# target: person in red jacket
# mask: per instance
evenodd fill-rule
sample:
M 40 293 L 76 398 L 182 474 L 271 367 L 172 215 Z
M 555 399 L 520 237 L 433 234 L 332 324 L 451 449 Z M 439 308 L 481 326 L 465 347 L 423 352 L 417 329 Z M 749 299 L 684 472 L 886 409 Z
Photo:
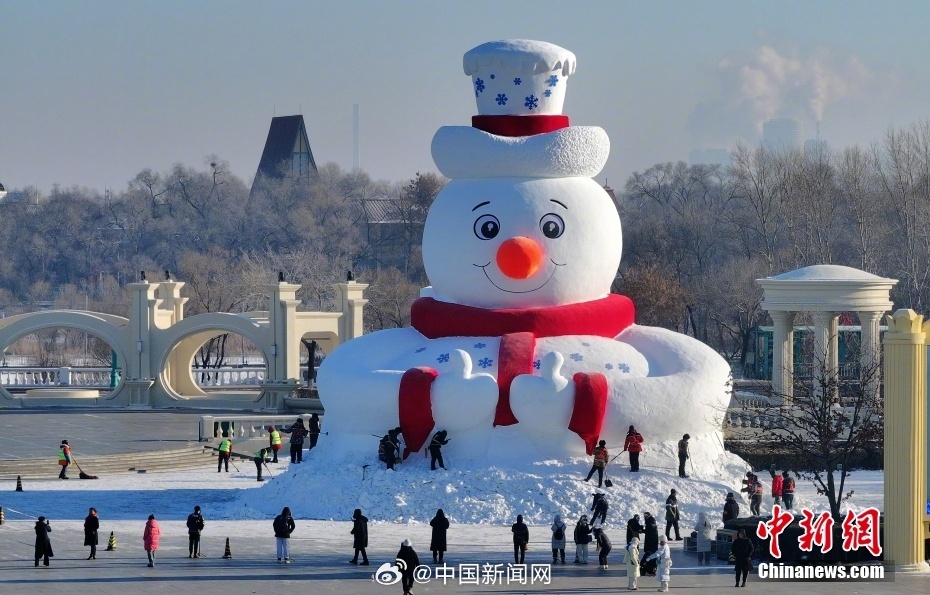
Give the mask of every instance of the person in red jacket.
M 148 567 L 154 567 L 156 552 L 158 548 L 160 535 L 160 528 L 156 520 L 154 515 L 149 515 L 148 520 L 145 526 L 143 537 L 144 547 L 148 557 Z
M 624 445 L 623 450 L 629 452 L 630 468 L 630 472 L 639 472 L 639 456 L 642 451 L 643 436 L 636 431 L 634 426 L 630 425 Z
M 775 471 L 774 465 L 768 470 L 772 478 L 771 493 L 774 500 L 774 505 L 780 505 L 782 496 L 783 486 L 783 477 Z
M 782 494 L 784 500 L 785 508 L 788 510 L 792 510 L 794 500 L 795 480 L 789 476 L 789 473 L 786 469 L 782 474 L 783 479 Z

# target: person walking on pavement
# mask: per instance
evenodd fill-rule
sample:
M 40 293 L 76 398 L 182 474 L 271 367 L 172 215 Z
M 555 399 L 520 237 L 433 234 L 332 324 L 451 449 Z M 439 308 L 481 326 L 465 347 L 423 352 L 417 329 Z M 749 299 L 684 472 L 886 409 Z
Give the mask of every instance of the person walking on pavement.
M 716 537 L 716 523 L 712 523 L 705 512 L 700 512 L 696 523 L 694 529 L 696 533 L 696 551 L 698 555 L 698 561 L 699 565 L 705 564 L 710 565 L 711 561 L 711 551 L 713 543 Z
M 158 548 L 160 535 L 160 528 L 158 523 L 155 518 L 154 514 L 150 514 L 146 523 L 143 535 L 143 540 L 144 548 L 147 553 L 148 561 L 148 567 L 155 567 L 156 552 Z
M 609 508 L 609 503 L 604 493 L 600 490 L 595 492 L 590 510 L 593 511 L 592 519 L 592 524 L 598 522 L 599 517 L 601 524 L 606 523 L 606 515 Z
M 643 548 L 644 555 L 648 556 L 656 552 L 659 547 L 659 538 L 657 522 L 654 516 L 648 512 L 644 512 L 644 518 L 645 532 Z M 646 564 L 644 560 L 644 567 L 642 575 L 656 576 L 655 564 Z
M 442 430 L 435 433 L 429 445 L 429 450 L 431 457 L 431 462 L 430 464 L 431 470 L 436 470 L 436 466 L 437 462 L 442 469 L 445 469 L 444 463 L 441 452 L 441 447 L 448 444 L 447 431 Z
M 49 533 L 52 531 L 48 520 L 43 516 L 39 516 L 36 522 L 35 527 L 36 538 L 35 541 L 35 566 L 38 567 L 40 559 L 43 559 L 44 566 L 49 566 L 49 558 L 54 556 L 50 540 Z
M 59 447 L 58 462 L 61 467 L 59 475 L 59 479 L 69 479 L 66 473 L 68 466 L 72 463 L 71 450 L 67 439 L 62 441 Z
M 512 526 L 515 564 L 523 564 L 529 540 L 529 533 L 527 525 L 523 521 L 523 516 L 518 514 L 517 521 Z
M 593 530 L 589 524 L 587 515 L 582 515 L 574 529 L 573 536 L 576 547 L 576 555 L 575 564 L 588 564 L 587 560 L 588 556 L 588 546 L 592 539 L 591 534 Z
M 593 530 L 594 536 L 596 541 L 600 567 L 604 570 L 608 570 L 608 556 L 612 548 L 612 545 L 601 524 L 596 522 L 594 523 Z
M 354 556 L 350 563 L 353 564 L 359 564 L 358 559 L 360 553 L 362 557 L 361 565 L 369 565 L 366 549 L 368 546 L 368 521 L 367 517 L 363 516 L 361 509 L 354 509 L 353 518 L 353 528 L 350 533 L 353 537 Z
M 626 544 L 629 545 L 633 538 L 637 538 L 645 532 L 645 527 L 641 524 L 639 515 L 634 513 L 634 517 L 628 520 L 627 525 Z
M 585 480 L 586 482 L 590 480 L 596 470 L 598 474 L 598 488 L 602 487 L 603 477 L 609 456 L 605 440 L 600 440 L 597 447 L 596 446 L 593 452 L 593 464 Z
M 308 433 L 302 418 L 298 418 L 296 422 L 289 428 L 282 430 L 286 433 L 290 434 L 290 448 L 291 464 L 297 464 L 302 463 L 302 452 L 304 440 Z
M 634 426 L 630 425 L 624 444 L 623 451 L 629 452 L 630 472 L 639 472 L 639 457 L 642 450 L 643 436 L 636 431 Z
M 751 557 L 754 550 L 753 542 L 747 538 L 745 530 L 740 529 L 737 534 L 737 539 L 733 541 L 731 548 L 731 552 L 735 561 L 736 582 L 735 587 L 745 587 L 748 574 L 752 567 Z M 740 585 L 740 578 L 742 582 Z
M 443 563 L 443 555 L 447 548 L 447 532 L 449 528 L 449 522 L 442 509 L 438 509 L 434 518 L 430 521 L 431 533 L 430 549 L 432 553 L 433 563 Z
M 321 432 L 321 421 L 317 413 L 313 413 L 309 422 L 308 435 L 310 444 L 308 451 L 313 449 L 317 444 L 319 436 Z
M 265 462 L 266 449 L 262 448 L 254 453 L 253 460 L 256 467 L 257 473 L 257 481 L 261 482 L 264 481 L 262 474 L 262 469 Z
M 273 426 L 268 426 L 270 448 L 273 456 L 272 463 L 278 463 L 278 451 L 281 449 L 282 441 L 280 432 Z
M 95 559 L 96 549 L 98 542 L 99 519 L 95 508 L 91 507 L 88 514 L 84 522 L 84 546 L 91 546 L 90 554 L 87 560 Z
M 189 558 L 201 558 L 200 549 L 200 545 L 201 533 L 205 525 L 200 506 L 195 506 L 193 511 L 187 518 L 186 524 L 189 536 Z
M 405 539 L 402 543 L 400 549 L 397 554 L 395 561 L 403 561 L 403 564 L 397 564 L 401 569 L 401 581 L 403 589 L 403 595 L 412 595 L 411 589 L 414 583 L 414 573 L 416 569 L 420 564 L 419 559 L 409 540 Z
M 690 435 L 686 433 L 678 443 L 678 452 L 679 466 L 678 473 L 680 478 L 688 478 L 685 467 L 687 461 L 690 457 L 689 445 Z
M 640 575 L 640 541 L 638 537 L 633 537 L 626 547 L 626 569 L 628 580 L 628 590 L 638 590 L 637 584 L 637 580 Z
M 785 509 L 789 510 L 793 509 L 795 485 L 795 480 L 789 476 L 789 473 L 786 469 L 782 474 L 783 481 L 782 486 L 782 495 L 784 502 Z
M 232 442 L 229 438 L 224 438 L 221 442 L 218 448 L 218 473 L 222 471 L 224 465 L 225 463 L 225 471 L 229 473 L 229 464 Z
M 677 493 L 675 489 L 671 489 L 670 494 L 666 501 L 666 529 L 665 533 L 667 538 L 671 540 L 670 532 L 672 528 L 674 528 L 675 536 L 675 540 L 683 540 L 680 536 L 679 525 L 680 516 L 678 506 Z
M 561 564 L 565 564 L 566 529 L 566 525 L 562 520 L 561 515 L 556 514 L 551 527 L 552 535 L 551 544 L 553 559 L 553 564 L 557 564 L 560 558 Z
M 728 521 L 734 520 L 739 517 L 739 505 L 736 501 L 733 493 L 729 492 L 726 497 L 722 515 L 722 520 L 724 524 Z
M 670 574 L 670 569 L 672 565 L 668 540 L 663 535 L 659 542 L 659 549 L 647 557 L 645 561 L 656 560 L 656 576 L 660 585 L 659 592 L 666 592 L 669 590 Z
M 289 554 L 289 539 L 296 527 L 289 507 L 284 507 L 279 515 L 274 518 L 273 527 L 275 533 L 276 545 L 277 561 L 287 564 L 292 563 Z

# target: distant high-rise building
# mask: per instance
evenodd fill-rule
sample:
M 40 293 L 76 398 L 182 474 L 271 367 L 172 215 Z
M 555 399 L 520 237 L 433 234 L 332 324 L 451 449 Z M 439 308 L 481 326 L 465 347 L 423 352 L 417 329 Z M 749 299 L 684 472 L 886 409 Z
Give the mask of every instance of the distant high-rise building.
M 819 139 L 807 139 L 804 144 L 804 153 L 809 156 L 825 154 L 829 151 L 829 146 L 827 142 L 818 138 Z
M 777 119 L 771 119 L 763 123 L 763 131 L 762 146 L 767 149 L 775 151 L 797 150 L 799 151 L 803 149 L 803 125 L 800 121 L 793 118 L 779 118 Z
M 689 156 L 689 163 L 692 165 L 717 165 L 725 167 L 729 166 L 731 162 L 731 156 L 729 151 L 725 149 L 700 148 L 691 150 Z
M 317 169 L 308 138 L 302 115 L 276 117 L 272 119 L 267 139 L 253 185 L 253 189 L 261 179 L 276 179 L 289 174 L 294 174 L 300 176 L 315 174 Z

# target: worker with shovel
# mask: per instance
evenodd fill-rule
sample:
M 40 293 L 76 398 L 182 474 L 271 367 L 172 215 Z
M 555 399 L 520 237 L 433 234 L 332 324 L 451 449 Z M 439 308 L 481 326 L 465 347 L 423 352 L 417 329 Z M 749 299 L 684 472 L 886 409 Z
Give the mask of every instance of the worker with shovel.
M 59 475 L 59 479 L 69 479 L 66 472 L 68 467 L 71 463 L 71 452 L 68 440 L 62 440 L 59 450 L 58 457 L 58 462 L 61 467 L 61 470 Z
M 262 468 L 264 465 L 267 470 L 267 466 L 265 464 L 265 456 L 268 449 L 262 448 L 254 454 L 254 461 L 257 471 L 257 481 L 264 481 L 262 474 Z M 269 474 L 270 476 L 270 469 Z

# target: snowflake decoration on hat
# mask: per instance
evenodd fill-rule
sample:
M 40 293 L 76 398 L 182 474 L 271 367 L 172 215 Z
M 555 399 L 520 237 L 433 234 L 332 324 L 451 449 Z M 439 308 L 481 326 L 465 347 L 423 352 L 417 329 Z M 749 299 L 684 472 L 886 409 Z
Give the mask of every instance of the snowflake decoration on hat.
M 531 95 L 527 97 L 526 96 L 524 106 L 530 110 L 532 110 L 538 107 L 538 100 L 535 95 Z
M 628 364 L 624 363 L 620 363 L 619 365 L 618 363 L 618 368 L 621 372 L 625 373 L 629 373 L 630 371 L 630 367 Z
M 551 90 L 547 89 L 546 91 L 545 89 L 544 96 L 546 97 L 550 97 L 552 93 Z
M 490 74 L 489 77 L 492 80 L 496 79 L 495 78 L 495 74 Z
M 611 363 L 607 363 L 606 365 L 605 363 L 605 369 L 610 370 L 614 369 L 613 368 L 613 366 Z
M 482 368 L 490 368 L 493 362 L 493 359 L 485 357 L 486 358 L 483 358 L 478 361 L 478 365 Z
M 584 359 L 582 355 L 578 353 L 573 353 L 570 355 L 570 359 L 577 362 L 583 361 L 583 359 Z
M 522 82 L 521 78 L 518 77 L 513 80 L 514 85 L 520 85 Z
M 450 357 L 449 353 L 442 353 L 444 354 L 440 354 L 437 358 L 437 362 L 440 363 L 444 363 L 449 362 Z
M 504 94 L 498 94 L 496 98 L 496 101 L 498 105 L 502 105 L 502 106 L 506 104 L 508 100 L 507 96 Z
M 480 78 L 477 78 L 475 82 L 475 86 L 476 92 L 480 93 L 484 91 L 485 87 L 484 81 Z
M 533 368 L 538 369 L 536 370 L 540 369 L 541 365 L 541 360 L 537 359 L 538 360 L 534 360 L 533 364 Z
M 426 347 L 421 347 L 417 349 L 416 348 L 415 353 L 421 353 L 426 350 Z
M 551 75 L 547 80 L 548 86 L 552 87 L 556 86 L 558 81 L 558 77 L 554 75 Z
M 474 344 L 474 348 L 478 349 L 482 349 L 487 346 L 485 345 L 487 344 L 480 342 Z

